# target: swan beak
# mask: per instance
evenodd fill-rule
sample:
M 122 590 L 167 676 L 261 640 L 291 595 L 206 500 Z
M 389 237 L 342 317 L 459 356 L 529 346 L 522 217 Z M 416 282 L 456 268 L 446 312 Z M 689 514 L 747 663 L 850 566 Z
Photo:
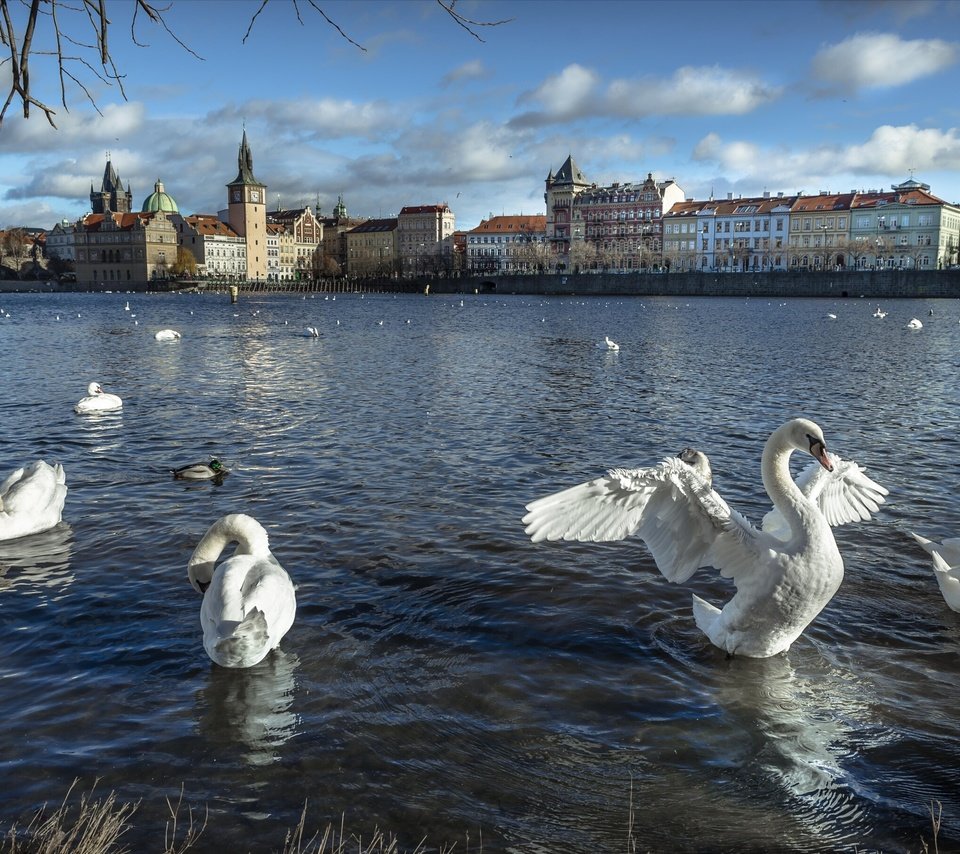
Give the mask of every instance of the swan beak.
M 829 472 L 833 472 L 833 465 L 827 454 L 825 445 L 822 441 L 815 439 L 811 439 L 810 448 L 810 453 L 821 465 L 825 469 Z

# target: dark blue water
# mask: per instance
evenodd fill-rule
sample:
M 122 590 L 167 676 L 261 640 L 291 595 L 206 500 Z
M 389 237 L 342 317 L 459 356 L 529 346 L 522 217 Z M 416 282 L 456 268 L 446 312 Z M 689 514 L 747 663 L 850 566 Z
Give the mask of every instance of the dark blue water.
M 930 800 L 943 803 L 940 851 L 960 846 L 960 616 L 945 606 L 926 555 L 907 535 L 960 536 L 958 469 L 960 302 L 889 302 L 882 321 L 865 301 L 535 299 L 522 297 L 324 296 L 243 298 L 235 307 L 223 295 L 2 295 L 0 330 L 7 368 L 0 408 L 3 474 L 37 457 L 64 464 L 69 491 L 61 527 L 0 546 L 0 811 L 5 827 L 45 803 L 59 804 L 72 781 L 142 803 L 124 840 L 133 850 L 160 850 L 169 796 L 210 814 L 198 851 L 275 851 L 307 802 L 309 828 L 341 821 L 367 839 L 376 825 L 412 846 L 421 840 L 497 851 L 625 851 L 629 824 L 640 851 L 916 851 L 930 841 Z M 729 659 L 700 636 L 690 613 L 690 590 L 721 603 L 731 594 L 726 582 L 705 569 L 685 588 L 663 580 L 640 542 L 530 544 L 520 524 L 525 502 L 619 466 L 650 465 L 690 444 L 710 453 L 717 491 L 755 523 L 769 507 L 758 476 L 760 451 L 769 431 L 796 414 L 817 420 L 836 454 L 855 459 L 892 492 L 877 519 L 837 531 L 847 575 L 836 597 L 786 654 L 765 660 Z M 186 581 L 186 561 L 208 525 L 226 512 L 249 512 L 269 530 L 273 552 L 298 584 L 299 614 L 279 650 L 250 671 L 225 671 L 209 662 L 201 645 L 199 598 Z M 124 399 L 123 413 L 81 418 L 71 409 L 93 379 Z M 175 482 L 167 470 L 215 454 L 232 470 L 222 484 Z M 182 332 L 180 342 L 156 342 L 152 333 L 169 326 Z M 618 354 L 595 349 L 605 334 L 621 344 Z M 321 328 L 317 340 L 299 336 L 306 324 Z M 926 324 L 917 334 L 904 327 L 913 315 Z

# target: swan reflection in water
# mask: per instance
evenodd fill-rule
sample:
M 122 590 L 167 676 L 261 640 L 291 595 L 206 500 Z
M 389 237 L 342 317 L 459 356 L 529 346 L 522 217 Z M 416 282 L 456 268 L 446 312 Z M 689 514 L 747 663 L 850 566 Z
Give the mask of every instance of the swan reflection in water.
M 712 686 L 714 698 L 735 727 L 758 733 L 754 754 L 746 760 L 765 780 L 776 784 L 781 791 L 798 802 L 803 825 L 825 843 L 833 844 L 864 831 L 864 802 L 849 785 L 844 763 L 857 752 L 853 740 L 862 741 L 866 734 L 856 723 L 870 719 L 870 696 L 852 674 L 817 658 L 813 651 L 809 658 L 804 654 L 799 673 L 786 655 L 763 659 L 728 659 L 727 668 L 720 667 Z
M 248 765 L 259 766 L 276 761 L 279 747 L 298 732 L 299 716 L 291 710 L 296 688 L 296 672 L 300 665 L 298 655 L 277 648 L 255 666 L 243 669 L 225 668 L 211 664 L 207 687 L 198 693 L 197 701 L 204 709 L 200 719 L 201 732 L 207 739 L 224 743 L 240 743 L 249 750 L 244 757 Z
M 49 601 L 57 601 L 74 580 L 71 564 L 73 531 L 69 524 L 61 522 L 51 529 L 14 540 L 0 541 L 0 594 L 15 588 L 21 593 L 35 594 Z

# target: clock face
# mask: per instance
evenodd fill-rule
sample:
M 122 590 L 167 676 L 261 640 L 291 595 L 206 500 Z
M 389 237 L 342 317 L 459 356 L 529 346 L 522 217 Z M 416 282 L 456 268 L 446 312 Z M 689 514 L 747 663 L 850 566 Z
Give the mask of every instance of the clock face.
M 232 191 L 232 200 L 235 202 L 239 202 L 241 199 L 241 192 L 238 188 Z
M 252 202 L 259 202 L 260 198 L 259 190 L 251 190 L 250 194 Z

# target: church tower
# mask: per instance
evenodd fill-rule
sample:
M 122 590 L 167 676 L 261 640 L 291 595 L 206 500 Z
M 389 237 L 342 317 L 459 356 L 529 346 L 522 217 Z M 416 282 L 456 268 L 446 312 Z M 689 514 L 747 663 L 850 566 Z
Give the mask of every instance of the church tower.
M 267 276 L 266 211 L 266 186 L 258 181 L 253 174 L 252 156 L 244 129 L 238 156 L 238 176 L 228 185 L 228 222 L 235 232 L 246 240 L 247 280 L 265 280 Z
M 110 212 L 119 213 L 127 213 L 132 211 L 132 192 L 129 186 L 124 190 L 122 183 L 109 160 L 109 153 L 99 193 L 94 191 L 93 183 L 90 190 L 91 212 L 103 214 Z

